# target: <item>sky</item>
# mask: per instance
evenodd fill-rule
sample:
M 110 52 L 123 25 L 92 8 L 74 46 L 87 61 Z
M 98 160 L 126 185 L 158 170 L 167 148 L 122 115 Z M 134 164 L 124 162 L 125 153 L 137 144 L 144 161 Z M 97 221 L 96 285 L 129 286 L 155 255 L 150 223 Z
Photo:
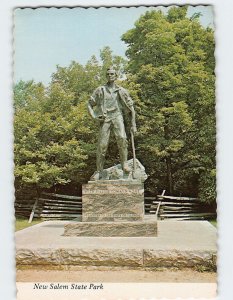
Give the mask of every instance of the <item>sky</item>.
M 122 34 L 134 27 L 134 23 L 145 11 L 153 9 L 160 9 L 166 12 L 169 8 L 161 7 L 157 7 L 105 8 L 62 8 L 61 9 L 55 8 L 22 9 L 18 8 L 14 10 L 14 82 L 31 80 L 44 83 L 46 86 L 50 81 L 50 77 L 56 70 L 57 65 L 64 67 L 69 65 L 71 61 L 77 61 L 83 65 L 94 55 L 98 58 L 100 50 L 105 46 L 109 46 L 115 55 L 125 56 L 125 52 L 127 47 L 121 40 Z M 190 6 L 188 10 L 188 16 L 200 11 L 202 15 L 200 21 L 203 26 L 214 26 L 213 17 L 213 11 L 211 6 Z

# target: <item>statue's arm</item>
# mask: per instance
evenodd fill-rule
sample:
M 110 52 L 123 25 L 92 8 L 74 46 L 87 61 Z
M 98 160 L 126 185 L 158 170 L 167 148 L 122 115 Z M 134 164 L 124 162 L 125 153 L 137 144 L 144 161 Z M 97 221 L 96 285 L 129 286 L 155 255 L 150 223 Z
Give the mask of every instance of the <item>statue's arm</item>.
M 97 104 L 98 100 L 101 95 L 101 89 L 100 87 L 96 89 L 93 93 L 89 100 L 87 105 L 88 111 L 90 115 L 93 119 L 96 119 L 96 115 L 94 109 L 93 109 Z
M 94 106 L 96 105 L 94 101 L 92 100 L 94 100 L 91 96 L 91 99 L 89 100 L 87 105 L 88 111 L 91 117 L 94 119 L 96 118 L 95 113 L 93 109 Z
M 133 133 L 137 132 L 136 123 L 136 115 L 134 107 L 134 102 L 131 97 L 128 91 L 124 89 L 122 89 L 122 97 L 125 101 L 126 104 L 130 110 L 131 114 L 131 130 Z

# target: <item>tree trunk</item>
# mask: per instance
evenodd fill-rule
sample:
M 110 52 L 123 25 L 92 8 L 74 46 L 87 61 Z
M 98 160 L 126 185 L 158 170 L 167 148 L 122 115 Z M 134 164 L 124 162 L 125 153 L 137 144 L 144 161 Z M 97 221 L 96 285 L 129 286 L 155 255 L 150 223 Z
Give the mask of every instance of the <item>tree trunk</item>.
M 166 162 L 167 176 L 167 180 L 168 184 L 169 194 L 172 195 L 173 193 L 173 182 L 172 173 L 171 160 L 171 156 L 167 156 L 165 160 Z M 165 122 L 164 131 L 164 135 L 166 140 L 169 141 L 170 135 L 169 127 L 168 122 L 168 116 L 165 116 Z M 166 107 L 169 105 L 165 105 Z

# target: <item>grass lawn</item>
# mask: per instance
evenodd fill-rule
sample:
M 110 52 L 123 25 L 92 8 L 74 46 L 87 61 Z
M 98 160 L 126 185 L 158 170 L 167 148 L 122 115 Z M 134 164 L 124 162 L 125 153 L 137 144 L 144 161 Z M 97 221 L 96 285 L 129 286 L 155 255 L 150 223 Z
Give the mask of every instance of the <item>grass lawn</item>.
M 213 226 L 217 227 L 217 220 L 215 218 L 214 220 L 210 220 L 210 222 Z
M 39 223 L 42 221 L 39 219 L 34 219 L 29 225 L 28 220 L 28 218 L 18 217 L 17 216 L 15 223 L 15 231 L 19 231 L 20 230 Z

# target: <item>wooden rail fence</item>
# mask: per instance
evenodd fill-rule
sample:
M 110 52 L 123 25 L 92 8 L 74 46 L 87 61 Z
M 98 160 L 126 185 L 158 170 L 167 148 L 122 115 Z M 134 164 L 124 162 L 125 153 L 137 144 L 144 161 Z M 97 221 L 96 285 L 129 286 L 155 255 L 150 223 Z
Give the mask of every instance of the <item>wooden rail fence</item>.
M 31 222 L 33 218 L 41 218 L 47 220 L 68 220 L 76 218 L 82 214 L 82 197 L 78 196 L 65 195 L 53 193 L 42 193 L 39 198 L 27 199 L 15 203 L 15 212 L 16 216 L 23 216 L 29 218 L 29 222 Z M 144 197 L 145 209 L 145 214 L 152 214 L 156 215 L 158 219 L 162 220 L 166 219 L 179 220 L 198 220 L 214 218 L 217 214 L 208 211 L 200 200 L 196 198 L 183 197 L 167 196 L 163 194 L 155 197 Z
M 156 197 L 145 197 L 145 209 L 146 213 L 151 214 L 157 214 L 158 219 L 162 220 L 166 219 L 179 220 L 199 220 L 215 218 L 217 213 L 213 212 L 209 212 L 206 206 L 197 198 L 181 197 L 159 195 Z

